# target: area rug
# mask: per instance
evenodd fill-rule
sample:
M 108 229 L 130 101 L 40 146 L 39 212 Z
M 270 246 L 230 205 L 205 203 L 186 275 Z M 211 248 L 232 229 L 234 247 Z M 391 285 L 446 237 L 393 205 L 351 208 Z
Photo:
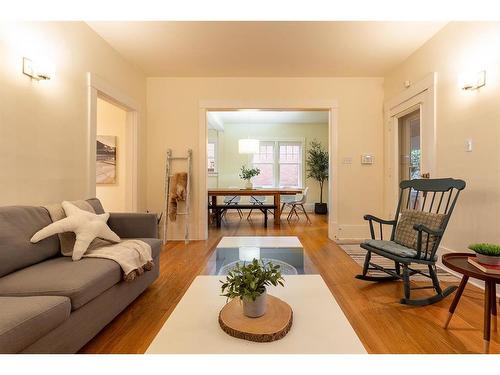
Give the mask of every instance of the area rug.
M 356 263 L 363 267 L 364 261 L 366 254 L 366 250 L 362 249 L 358 244 L 339 245 Z M 371 262 L 386 268 L 394 268 L 394 262 L 391 260 L 376 254 L 372 253 Z M 459 279 L 456 277 L 437 265 L 437 274 L 440 281 L 448 281 L 455 282 Z M 414 264 L 410 267 L 417 270 L 421 270 L 428 273 L 428 269 L 426 265 Z M 422 280 L 429 281 L 430 279 L 421 275 L 417 274 L 410 277 L 414 280 L 418 281 Z M 372 270 L 368 273 L 373 276 L 387 276 L 384 272 L 377 270 Z
M 227 301 L 221 294 L 220 276 L 203 276 L 195 277 L 195 279 L 146 351 L 147 354 L 310 354 L 366 354 L 366 350 L 343 311 L 320 275 L 284 275 L 285 287 L 268 286 L 268 293 L 288 303 L 293 311 L 293 323 L 287 335 L 276 341 L 263 343 L 248 341 L 230 336 L 221 329 L 218 320 L 220 311 Z

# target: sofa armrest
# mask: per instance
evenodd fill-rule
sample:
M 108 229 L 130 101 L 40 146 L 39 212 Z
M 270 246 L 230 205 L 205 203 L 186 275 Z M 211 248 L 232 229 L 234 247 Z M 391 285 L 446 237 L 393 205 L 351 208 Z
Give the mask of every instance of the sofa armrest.
M 108 222 L 109 227 L 121 238 L 158 238 L 158 232 L 157 215 L 150 213 L 111 213 Z

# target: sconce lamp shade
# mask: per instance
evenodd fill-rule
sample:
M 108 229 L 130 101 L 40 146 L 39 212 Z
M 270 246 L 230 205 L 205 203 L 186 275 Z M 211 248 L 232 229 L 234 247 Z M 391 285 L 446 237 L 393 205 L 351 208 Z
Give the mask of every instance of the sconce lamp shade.
M 36 60 L 32 60 L 28 58 L 24 57 L 23 60 L 23 73 L 31 78 L 39 81 L 42 80 L 49 80 L 54 77 L 55 71 L 54 67 L 52 63 L 46 59 L 40 58 Z
M 474 72 L 475 71 L 469 72 L 464 72 L 460 74 L 459 79 L 459 83 L 460 87 L 464 90 L 475 90 L 485 86 L 486 82 L 486 71 L 482 71 Z
M 239 153 L 242 154 L 254 154 L 259 152 L 259 140 L 253 139 L 240 139 L 239 142 Z

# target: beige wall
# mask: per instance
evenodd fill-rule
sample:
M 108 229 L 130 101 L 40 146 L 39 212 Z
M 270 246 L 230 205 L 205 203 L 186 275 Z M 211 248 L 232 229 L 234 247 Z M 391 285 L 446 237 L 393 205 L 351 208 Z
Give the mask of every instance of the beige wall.
M 318 100 L 336 100 L 338 104 L 338 153 L 340 162 L 345 157 L 352 157 L 352 164 L 338 164 L 338 184 L 338 223 L 340 227 L 340 237 L 364 237 L 367 233 L 362 216 L 368 212 L 380 215 L 383 204 L 383 132 L 382 128 L 383 78 L 148 78 L 148 208 L 152 211 L 161 212 L 163 204 L 163 163 L 166 149 L 171 147 L 175 153 L 184 153 L 189 146 L 194 150 L 194 159 L 198 161 L 201 156 L 198 151 L 200 143 L 199 114 L 200 101 L 211 100 L 278 102 L 304 102 Z M 199 170 L 199 162 L 193 164 L 193 216 L 191 220 L 191 232 L 195 238 L 201 238 L 204 233 L 198 233 L 198 224 L 205 213 L 196 211 L 200 199 L 206 202 L 206 196 L 200 197 L 196 195 L 200 175 L 207 172 Z M 361 153 L 371 153 L 375 155 L 375 164 L 371 166 L 361 166 L 360 161 Z M 178 237 L 180 232 L 173 230 L 173 237 Z
M 328 149 L 328 123 L 322 124 L 228 124 L 224 126 L 224 131 L 219 133 L 219 142 L 222 151 L 219 160 L 219 169 L 218 182 L 220 187 L 239 186 L 243 186 L 243 183 L 239 176 L 241 166 L 250 164 L 248 155 L 242 155 L 238 153 L 238 140 L 242 138 L 255 138 L 263 140 L 296 140 L 305 142 L 304 155 L 307 155 L 308 146 L 310 141 L 314 139 L 320 141 L 324 148 Z M 305 172 L 303 177 L 304 185 L 309 187 L 308 203 L 319 202 L 319 185 L 315 180 L 309 179 L 304 179 Z M 328 203 L 327 190 L 326 184 L 323 193 L 323 201 Z M 306 168 L 304 163 L 303 167 L 304 173 Z
M 0 23 L 0 205 L 19 204 L 43 204 L 75 199 L 87 198 L 87 109 L 88 103 L 87 72 L 92 72 L 136 101 L 142 108 L 139 136 L 139 178 L 138 205 L 140 210 L 145 207 L 145 143 L 146 137 L 145 120 L 146 80 L 143 74 L 128 63 L 112 48 L 83 22 L 30 22 L 26 23 Z M 52 80 L 36 82 L 21 73 L 23 56 L 30 57 L 42 56 L 53 62 L 55 69 L 55 76 Z
M 112 212 L 126 212 L 126 196 L 127 190 L 126 179 L 126 175 L 130 167 L 126 163 L 126 153 L 128 146 L 126 135 L 127 117 L 127 112 L 123 109 L 104 100 L 98 97 L 97 102 L 97 135 L 107 135 L 116 137 L 116 182 L 112 184 L 96 184 L 96 195 L 100 200 L 105 210 Z
M 437 72 L 438 78 L 436 104 L 437 152 L 436 159 L 437 177 L 452 177 L 464 179 L 467 185 L 452 219 L 443 242 L 444 247 L 457 251 L 464 251 L 467 245 L 473 242 L 500 242 L 500 175 L 498 145 L 500 138 L 500 48 L 500 23 L 452 22 L 418 50 L 406 61 L 385 77 L 385 95 L 388 100 L 402 90 L 404 80 L 417 81 L 430 72 Z M 476 91 L 463 91 L 458 84 L 458 76 L 465 71 L 478 71 L 486 69 L 486 86 Z M 465 139 L 473 139 L 473 152 L 465 152 Z

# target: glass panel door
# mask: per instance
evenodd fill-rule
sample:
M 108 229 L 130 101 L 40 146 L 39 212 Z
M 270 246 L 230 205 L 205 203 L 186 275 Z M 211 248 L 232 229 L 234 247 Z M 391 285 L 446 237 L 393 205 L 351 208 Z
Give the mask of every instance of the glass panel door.
M 399 121 L 399 154 L 400 160 L 399 177 L 399 181 L 417 179 L 422 178 L 421 173 L 421 143 L 420 108 L 398 119 Z M 417 192 L 412 190 L 410 197 L 410 202 L 409 207 L 417 209 L 420 208 L 421 200 L 422 196 L 420 195 L 416 202 Z
M 418 109 L 400 118 L 399 121 L 399 150 L 400 162 L 399 179 L 400 181 L 404 180 L 421 178 L 421 148 L 420 125 L 420 110 Z

